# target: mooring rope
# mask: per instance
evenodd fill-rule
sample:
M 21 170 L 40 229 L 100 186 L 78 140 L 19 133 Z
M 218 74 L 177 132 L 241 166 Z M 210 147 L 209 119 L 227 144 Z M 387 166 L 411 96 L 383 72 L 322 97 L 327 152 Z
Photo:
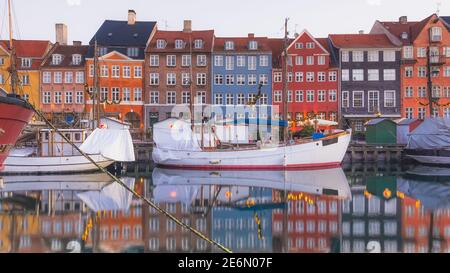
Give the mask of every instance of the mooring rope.
M 73 146 L 76 150 L 93 164 L 101 171 L 106 174 L 116 182 L 118 183 L 134 195 L 145 202 L 160 213 L 166 216 L 180 226 L 187 229 L 202 239 L 211 244 L 216 246 L 220 249 L 227 253 L 232 253 L 232 251 L 226 247 L 212 239 L 208 237 L 203 233 L 181 221 L 174 216 L 170 213 L 163 209 L 153 202 L 142 195 L 138 193 L 133 189 L 123 182 L 117 177 L 101 166 L 94 161 L 89 155 L 85 153 L 54 126 L 44 115 L 31 104 L 27 102 L 28 104 L 39 117 L 43 119 L 45 123 L 49 126 L 56 132 L 68 143 Z

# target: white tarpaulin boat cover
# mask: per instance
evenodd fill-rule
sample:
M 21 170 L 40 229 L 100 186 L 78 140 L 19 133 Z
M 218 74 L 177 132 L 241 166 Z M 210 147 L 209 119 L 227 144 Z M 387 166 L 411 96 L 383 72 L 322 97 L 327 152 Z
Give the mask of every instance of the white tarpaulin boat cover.
M 409 149 L 433 149 L 446 150 L 450 151 L 450 118 L 429 118 L 424 121 L 419 127 L 409 134 L 409 139 L 407 147 Z
M 100 154 L 104 157 L 115 161 L 122 162 L 130 162 L 135 161 L 134 148 L 131 135 L 128 129 L 123 130 L 119 129 L 96 129 L 84 142 L 80 147 L 82 151 L 88 154 Z
M 128 211 L 131 205 L 132 201 L 132 193 L 124 187 L 118 183 L 115 182 L 107 186 L 100 191 L 94 191 L 84 192 L 76 195 L 94 212 L 103 211 Z M 126 179 L 121 179 L 126 185 L 133 189 L 135 178 L 124 178 Z
M 154 142 L 158 148 L 163 149 L 182 151 L 201 151 L 198 139 L 192 132 L 190 124 L 182 120 L 171 118 L 164 121 L 155 124 L 153 131 L 153 138 Z

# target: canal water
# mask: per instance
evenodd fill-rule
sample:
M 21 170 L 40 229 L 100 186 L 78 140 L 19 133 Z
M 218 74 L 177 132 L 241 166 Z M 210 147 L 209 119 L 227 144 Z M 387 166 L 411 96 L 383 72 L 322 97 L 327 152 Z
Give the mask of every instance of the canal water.
M 140 194 L 181 221 L 201 232 L 207 237 L 236 252 L 342 253 L 365 252 L 377 253 L 428 252 L 450 252 L 450 169 L 416 166 L 386 165 L 353 165 L 335 169 L 294 171 L 242 171 L 238 172 L 190 171 L 154 169 L 152 173 L 121 173 L 123 182 Z M 0 189 L 0 252 L 189 252 L 222 252 L 219 248 L 208 243 L 160 213 L 149 204 L 134 196 L 119 184 L 113 183 L 103 174 L 83 175 L 33 176 L 4 177 Z

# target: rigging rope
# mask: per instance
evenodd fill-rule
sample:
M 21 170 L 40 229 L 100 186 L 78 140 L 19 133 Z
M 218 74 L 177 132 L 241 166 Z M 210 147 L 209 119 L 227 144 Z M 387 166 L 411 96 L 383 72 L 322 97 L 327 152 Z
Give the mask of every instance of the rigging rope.
M 227 253 L 232 253 L 232 251 L 226 247 L 212 239 L 211 239 L 196 229 L 192 227 L 181 221 L 174 216 L 170 213 L 163 209 L 153 202 L 140 194 L 123 182 L 117 177 L 95 162 L 90 156 L 85 153 L 62 133 L 38 110 L 32 105 L 29 102 L 28 104 L 41 119 L 52 129 L 57 133 L 68 143 L 73 146 L 76 150 L 93 164 L 101 171 L 106 174 L 116 182 L 118 183 L 135 196 L 142 200 L 160 213 L 166 216 L 180 226 L 187 229 L 202 239 L 211 244 L 217 247 Z

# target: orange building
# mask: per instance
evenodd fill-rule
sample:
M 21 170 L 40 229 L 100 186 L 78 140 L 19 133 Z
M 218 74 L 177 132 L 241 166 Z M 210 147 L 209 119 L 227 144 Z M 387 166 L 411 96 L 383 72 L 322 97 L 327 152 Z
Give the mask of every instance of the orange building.
M 395 43 L 403 46 L 401 71 L 402 75 L 401 91 L 402 105 L 402 116 L 408 118 L 418 118 L 422 119 L 430 116 L 430 101 L 429 92 L 430 86 L 432 91 L 431 98 L 433 109 L 432 116 L 450 117 L 450 34 L 444 20 L 434 14 L 421 21 L 408 21 L 406 16 L 400 17 L 398 21 L 392 22 L 384 22 L 376 21 L 370 33 L 385 33 Z M 430 71 L 432 85 L 428 85 L 428 77 Z

